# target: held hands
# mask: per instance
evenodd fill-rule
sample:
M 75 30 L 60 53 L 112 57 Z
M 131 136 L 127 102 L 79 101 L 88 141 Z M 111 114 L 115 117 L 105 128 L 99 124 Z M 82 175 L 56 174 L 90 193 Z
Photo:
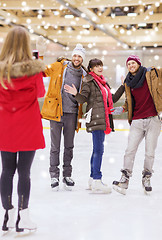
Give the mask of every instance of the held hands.
M 77 90 L 74 84 L 72 84 L 72 88 L 70 85 L 65 84 L 64 87 L 65 92 L 69 93 L 75 96 L 76 96 L 77 92 Z
M 47 42 L 43 36 L 39 36 L 36 41 L 36 49 L 38 50 L 39 54 L 39 56 L 44 56 L 47 46 Z
M 111 114 L 114 115 L 121 115 L 119 114 L 123 113 L 123 107 L 119 106 L 121 107 L 115 107 L 112 109 L 111 110 Z

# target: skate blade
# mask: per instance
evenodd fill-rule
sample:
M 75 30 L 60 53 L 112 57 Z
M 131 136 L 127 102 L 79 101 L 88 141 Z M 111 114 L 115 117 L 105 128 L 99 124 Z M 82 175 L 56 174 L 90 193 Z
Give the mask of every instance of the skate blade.
M 67 191 L 72 191 L 73 186 L 67 186 L 64 182 L 64 189 Z
M 91 191 L 92 189 L 91 185 L 90 187 L 89 185 L 86 189 L 86 190 Z
M 151 191 L 146 191 L 144 188 L 144 191 L 145 195 L 150 196 L 151 195 Z
M 55 192 L 59 191 L 59 186 L 55 187 L 52 188 L 51 186 L 52 191 Z
M 111 188 L 106 191 L 100 190 L 98 190 L 92 189 L 92 192 L 90 193 L 95 194 L 110 194 L 112 192 Z
M 37 229 L 38 228 L 32 229 L 24 228 L 23 231 L 18 232 L 20 231 L 15 232 L 17 233 L 16 237 L 19 237 L 17 238 L 22 237 L 23 237 L 31 235 L 35 233 Z
M 86 189 L 86 190 L 91 191 L 92 189 L 92 185 L 88 185 Z
M 146 191 L 145 187 L 142 185 L 144 192 L 144 194 L 149 196 L 150 194 L 151 196 L 152 191 Z
M 2 230 L 2 236 L 5 236 L 15 233 L 10 229 L 6 230 Z
M 121 188 L 115 185 L 113 185 L 113 189 L 119 193 L 125 195 L 126 195 L 126 189 Z

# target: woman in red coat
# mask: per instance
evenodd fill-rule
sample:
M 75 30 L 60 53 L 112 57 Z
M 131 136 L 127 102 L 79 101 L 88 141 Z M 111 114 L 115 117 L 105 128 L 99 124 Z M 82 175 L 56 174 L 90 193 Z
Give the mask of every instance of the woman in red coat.
M 2 204 L 6 211 L 2 228 L 5 231 L 16 226 L 16 231 L 23 231 L 23 229 L 36 229 L 36 224 L 30 221 L 28 213 L 28 206 L 30 191 L 30 171 L 35 152 L 38 149 L 44 148 L 45 144 L 39 106 L 37 99 L 39 97 L 43 97 L 45 93 L 42 74 L 45 68 L 44 63 L 40 60 L 33 60 L 30 45 L 30 38 L 28 33 L 23 27 L 14 27 L 9 31 L 1 51 L 0 58 L 0 147 L 2 163 L 2 172 L 0 182 L 0 189 Z M 16 169 L 18 173 L 18 217 L 15 225 L 14 219 L 15 209 L 12 204 L 13 179 Z

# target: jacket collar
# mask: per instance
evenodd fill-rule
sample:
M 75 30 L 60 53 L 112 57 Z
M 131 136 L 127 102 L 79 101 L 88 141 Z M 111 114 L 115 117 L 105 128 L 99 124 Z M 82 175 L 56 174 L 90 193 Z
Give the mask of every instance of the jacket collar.
M 42 60 L 38 59 L 39 60 L 30 60 L 23 62 L 14 63 L 11 68 L 10 74 L 11 78 L 16 78 L 24 76 L 31 76 L 41 72 L 45 70 L 45 65 Z M 4 70 L 4 76 L 2 77 L 7 77 L 8 72 L 7 65 Z M 2 61 L 0 61 L 0 71 L 1 71 L 4 65 L 4 62 Z
M 87 74 L 83 80 L 83 82 L 89 82 L 93 80 L 94 78 L 89 74 Z

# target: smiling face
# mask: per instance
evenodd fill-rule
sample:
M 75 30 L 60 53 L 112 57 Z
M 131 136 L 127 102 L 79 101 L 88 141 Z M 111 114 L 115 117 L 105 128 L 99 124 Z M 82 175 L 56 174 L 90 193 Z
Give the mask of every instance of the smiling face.
M 92 68 L 89 69 L 96 74 L 96 75 L 101 76 L 103 72 L 103 66 L 101 65 L 97 65 Z
M 135 75 L 139 69 L 140 65 L 135 61 L 133 60 L 131 60 L 127 62 L 127 67 L 129 72 L 133 75 Z
M 79 55 L 75 54 L 72 56 L 72 63 L 75 69 L 76 68 L 80 68 L 83 62 L 83 58 Z

